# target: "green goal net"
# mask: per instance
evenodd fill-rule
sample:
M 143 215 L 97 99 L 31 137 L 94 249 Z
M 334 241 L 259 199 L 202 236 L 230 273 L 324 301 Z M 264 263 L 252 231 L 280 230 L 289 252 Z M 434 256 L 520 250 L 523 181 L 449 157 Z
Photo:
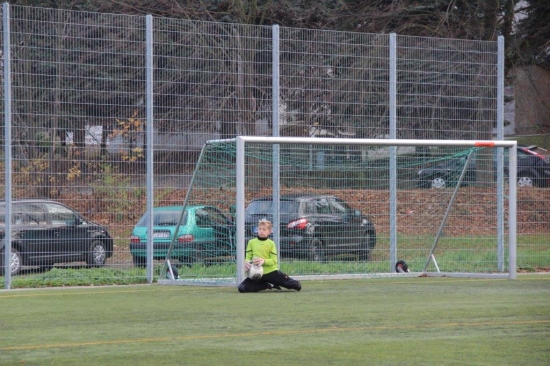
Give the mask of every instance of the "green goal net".
M 210 141 L 203 146 L 183 206 L 182 219 L 165 258 L 160 283 L 201 285 L 234 286 L 244 278 L 242 267 L 246 242 L 256 235 L 257 220 L 266 218 L 274 223 L 273 239 L 277 242 L 280 269 L 301 279 L 409 276 L 424 274 L 514 277 L 515 273 L 515 221 L 504 221 L 515 208 L 516 181 L 515 142 L 444 141 L 300 138 L 239 137 L 235 139 Z M 406 273 L 399 264 L 404 262 L 409 269 Z

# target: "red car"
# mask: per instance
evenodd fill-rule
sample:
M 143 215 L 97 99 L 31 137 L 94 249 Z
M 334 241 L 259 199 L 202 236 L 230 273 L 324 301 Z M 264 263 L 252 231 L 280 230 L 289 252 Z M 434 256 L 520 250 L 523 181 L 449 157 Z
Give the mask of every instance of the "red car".
M 546 155 L 549 152 L 545 149 L 541 148 L 536 145 L 532 145 L 528 146 L 519 145 L 517 146 L 518 154 L 519 156 L 526 155 L 532 155 L 537 157 L 547 162 L 550 162 L 550 156 Z M 542 150 L 544 153 L 538 152 Z

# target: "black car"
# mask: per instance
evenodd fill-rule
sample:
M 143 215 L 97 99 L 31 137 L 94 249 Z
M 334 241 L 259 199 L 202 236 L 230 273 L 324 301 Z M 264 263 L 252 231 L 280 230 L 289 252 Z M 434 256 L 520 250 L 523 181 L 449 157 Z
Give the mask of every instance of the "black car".
M 418 177 L 417 184 L 419 188 L 443 188 L 449 186 L 455 186 L 459 179 L 467 159 L 467 156 L 460 156 L 462 157 L 452 158 L 434 166 L 422 169 L 418 172 Z M 470 185 L 476 181 L 476 175 L 475 160 L 471 160 L 467 170 L 466 171 L 462 181 L 462 186 Z
M 517 151 L 517 187 L 550 187 L 550 163 L 547 157 L 532 151 L 537 147 L 529 146 L 518 146 Z M 467 154 L 447 160 L 442 163 L 423 169 L 418 172 L 417 185 L 421 188 L 441 188 L 449 186 L 455 186 L 459 179 L 467 159 Z M 475 155 L 471 158 L 469 165 L 464 174 L 462 186 L 470 185 L 476 182 L 476 158 Z M 504 149 L 504 172 L 508 176 L 508 150 Z M 495 151 L 493 158 L 493 164 L 495 173 L 497 160 Z
M 12 235 L 10 266 L 11 275 L 19 274 L 23 266 L 38 266 L 50 268 L 56 263 L 85 262 L 90 266 L 103 266 L 108 258 L 112 256 L 113 250 L 113 240 L 106 228 L 85 219 L 79 214 L 70 208 L 58 202 L 47 200 L 12 200 L 12 219 L 11 223 Z M 3 275 L 5 268 L 5 236 L 6 210 L 5 203 L 1 201 L 0 206 L 0 270 Z
M 376 234 L 374 225 L 369 217 L 363 215 L 360 211 L 352 209 L 349 205 L 337 197 L 329 195 L 306 194 L 281 195 L 279 204 L 280 220 L 280 253 L 282 257 L 321 261 L 331 258 L 368 260 L 371 252 L 376 244 Z M 274 209 L 272 197 L 256 198 L 249 204 L 245 212 L 245 234 L 248 240 L 257 235 L 257 224 L 260 219 L 265 218 L 272 221 Z

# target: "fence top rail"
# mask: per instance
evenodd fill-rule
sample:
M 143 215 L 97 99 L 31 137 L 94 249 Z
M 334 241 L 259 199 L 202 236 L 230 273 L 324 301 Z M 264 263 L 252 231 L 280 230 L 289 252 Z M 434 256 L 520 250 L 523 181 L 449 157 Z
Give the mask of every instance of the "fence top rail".
M 247 143 L 296 144 L 325 145 L 366 145 L 389 146 L 451 146 L 474 147 L 507 147 L 511 148 L 517 145 L 517 141 L 507 140 L 500 140 L 496 141 L 486 140 L 431 140 L 409 139 L 371 139 L 349 138 L 328 138 L 306 137 L 276 137 L 254 136 L 239 136 L 235 139 Z M 217 140 L 218 142 L 223 141 L 232 141 L 232 139 L 226 140 Z

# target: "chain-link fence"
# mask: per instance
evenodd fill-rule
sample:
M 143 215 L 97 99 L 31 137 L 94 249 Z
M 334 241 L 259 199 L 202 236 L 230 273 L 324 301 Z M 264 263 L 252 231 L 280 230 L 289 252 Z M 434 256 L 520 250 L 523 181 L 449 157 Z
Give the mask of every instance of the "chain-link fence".
M 2 108 L 3 180 L 5 236 L 12 244 L 9 258 L 2 252 L 3 267 L 12 269 L 4 278 L 7 287 L 151 281 L 160 273 L 161 262 L 142 260 L 152 255 L 152 239 L 170 240 L 174 233 L 149 235 L 133 230 L 145 213 L 154 207 L 182 205 L 204 142 L 244 135 L 369 138 L 462 139 L 502 139 L 503 42 L 470 41 L 285 28 L 94 13 L 4 5 L 2 9 Z M 345 173 L 345 165 L 361 164 L 366 167 L 361 185 L 354 184 L 354 179 L 338 180 L 343 188 L 378 191 L 390 187 L 390 180 L 401 193 L 414 188 L 408 182 L 424 167 L 412 166 L 407 170 L 408 178 L 392 177 L 387 168 L 389 149 L 339 148 L 317 146 L 294 158 L 295 174 L 307 176 L 307 166 L 336 175 Z M 523 190 L 526 197 L 518 202 L 518 267 L 548 267 L 549 190 L 535 188 Z M 492 159 L 481 159 L 482 168 L 474 172 L 480 182 L 492 177 Z M 436 156 L 428 149 L 397 149 L 397 156 Z M 141 224 L 151 228 L 154 223 L 146 217 Z M 383 201 L 368 203 L 383 207 L 388 203 Z M 229 207 L 217 207 L 229 217 Z

